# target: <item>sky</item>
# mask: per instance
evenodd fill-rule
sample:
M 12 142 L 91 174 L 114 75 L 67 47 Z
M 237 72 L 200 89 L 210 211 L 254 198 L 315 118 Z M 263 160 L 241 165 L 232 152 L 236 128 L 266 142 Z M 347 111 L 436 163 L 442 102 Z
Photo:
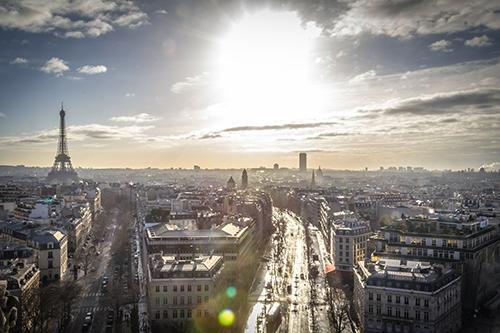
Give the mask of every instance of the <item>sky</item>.
M 288 167 L 298 167 L 298 152 L 307 152 L 309 166 L 336 169 L 377 169 L 381 166 L 421 166 L 429 169 L 500 168 L 500 2 L 485 0 L 468 1 L 380 0 L 327 1 L 315 0 L 194 1 L 42 0 L 0 1 L 0 164 L 51 166 L 56 152 L 60 103 L 64 101 L 70 153 L 75 167 L 190 168 L 195 164 L 205 168 L 271 167 L 275 163 Z

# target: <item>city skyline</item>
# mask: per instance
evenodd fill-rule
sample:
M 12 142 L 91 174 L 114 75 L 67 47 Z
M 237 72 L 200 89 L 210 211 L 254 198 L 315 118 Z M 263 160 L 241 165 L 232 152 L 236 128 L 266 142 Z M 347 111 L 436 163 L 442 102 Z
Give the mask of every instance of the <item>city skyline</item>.
M 72 3 L 19 1 L 0 6 L 0 34 L 3 46 L 0 52 L 1 91 L 0 102 L 0 164 L 51 166 L 57 142 L 59 103 L 64 100 L 67 116 L 69 148 L 74 167 L 189 168 L 197 164 L 204 168 L 237 168 L 279 165 L 296 168 L 298 152 L 307 152 L 310 168 L 343 169 L 377 169 L 381 166 L 418 166 L 430 169 L 499 168 L 500 155 L 498 140 L 500 90 L 499 5 L 480 1 L 469 2 L 465 5 L 450 1 L 437 5 L 424 2 L 368 3 L 360 0 L 349 3 L 332 1 L 320 11 L 317 2 L 256 1 L 228 2 L 121 2 L 96 0 Z

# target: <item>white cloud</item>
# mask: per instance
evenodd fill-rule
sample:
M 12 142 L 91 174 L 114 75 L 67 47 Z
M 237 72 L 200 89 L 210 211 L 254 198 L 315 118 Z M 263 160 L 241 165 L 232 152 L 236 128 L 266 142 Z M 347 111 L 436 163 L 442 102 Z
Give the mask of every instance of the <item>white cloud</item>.
M 349 84 L 355 84 L 363 82 L 367 80 L 373 79 L 377 74 L 375 70 L 370 70 L 368 71 L 363 73 L 356 76 L 349 80 Z
M 432 51 L 436 51 L 451 52 L 454 50 L 450 48 L 450 47 L 452 43 L 450 41 L 442 39 L 442 40 L 437 41 L 429 45 L 429 49 Z
M 111 121 L 118 122 L 126 122 L 139 123 L 154 122 L 161 119 L 161 118 L 151 115 L 147 113 L 141 113 L 139 114 L 127 116 L 118 116 L 110 118 Z
M 42 71 L 49 74 L 56 74 L 56 76 L 62 76 L 64 72 L 69 70 L 69 68 L 64 60 L 61 59 L 56 57 L 53 57 L 47 61 L 40 69 Z
M 124 27 L 135 28 L 148 22 L 148 16 L 143 12 L 131 1 L 112 0 L 108 1 L 104 0 L 40 0 L 36 1 L 26 0 L 18 0 L 0 4 L 0 28 L 20 30 L 33 33 L 52 33 L 57 36 L 67 38 L 97 37 L 111 31 L 116 27 Z
M 467 46 L 472 47 L 484 47 L 493 45 L 493 43 L 491 39 L 488 36 L 485 35 L 481 36 L 475 37 L 469 40 L 466 40 L 464 44 Z
M 135 93 L 127 92 L 126 94 L 125 92 L 125 97 L 135 97 Z
M 162 9 L 160 10 L 156 10 L 155 13 L 161 15 L 167 15 L 168 13 L 166 10 Z
M 91 75 L 96 74 L 103 73 L 107 72 L 107 67 L 102 65 L 84 65 L 86 66 L 79 67 L 77 70 L 79 73 Z
M 366 0 L 344 1 L 331 1 L 329 5 L 320 5 L 327 8 L 316 8 L 316 10 L 326 11 L 333 8 L 333 12 L 338 14 L 321 18 L 319 23 L 326 28 L 333 35 L 358 35 L 365 32 L 406 38 L 418 35 L 443 34 L 464 31 L 481 26 L 496 30 L 500 28 L 500 2 L 488 0 L 478 0 L 460 1 L 452 0 L 430 1 L 396 1 L 382 0 L 378 1 Z
M 175 94 L 181 94 L 190 91 L 196 90 L 208 84 L 208 79 L 209 73 L 205 72 L 199 75 L 191 77 L 186 77 L 184 81 L 177 82 L 172 85 L 170 91 Z
M 27 64 L 28 62 L 28 60 L 24 58 L 20 57 L 16 57 L 14 60 L 10 61 L 10 64 Z

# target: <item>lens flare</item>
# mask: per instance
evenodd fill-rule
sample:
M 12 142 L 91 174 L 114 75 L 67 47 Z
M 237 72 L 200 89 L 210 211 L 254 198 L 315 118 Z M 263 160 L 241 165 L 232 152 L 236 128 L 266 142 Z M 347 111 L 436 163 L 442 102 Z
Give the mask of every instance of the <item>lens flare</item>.
M 219 313 L 218 318 L 219 324 L 226 327 L 232 326 L 234 322 L 235 318 L 235 316 L 232 310 L 228 309 L 224 309 Z
M 226 293 L 227 297 L 232 298 L 236 297 L 237 291 L 235 287 L 229 287 L 226 289 Z

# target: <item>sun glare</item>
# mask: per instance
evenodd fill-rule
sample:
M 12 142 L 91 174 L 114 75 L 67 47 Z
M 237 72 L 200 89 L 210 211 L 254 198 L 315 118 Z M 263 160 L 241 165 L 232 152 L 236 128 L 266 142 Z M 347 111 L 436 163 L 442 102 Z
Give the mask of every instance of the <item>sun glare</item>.
M 310 116 L 319 110 L 321 99 L 317 87 L 312 83 L 310 67 L 312 57 L 311 53 L 313 40 L 319 35 L 320 30 L 312 24 L 302 25 L 296 14 L 292 12 L 282 12 L 263 11 L 253 14 L 247 14 L 233 26 L 220 42 L 218 53 L 216 74 L 218 91 L 222 94 L 225 112 L 231 112 L 231 116 L 239 122 L 261 123 L 264 116 L 266 120 L 281 120 L 285 117 L 289 120 L 299 119 L 305 115 Z

